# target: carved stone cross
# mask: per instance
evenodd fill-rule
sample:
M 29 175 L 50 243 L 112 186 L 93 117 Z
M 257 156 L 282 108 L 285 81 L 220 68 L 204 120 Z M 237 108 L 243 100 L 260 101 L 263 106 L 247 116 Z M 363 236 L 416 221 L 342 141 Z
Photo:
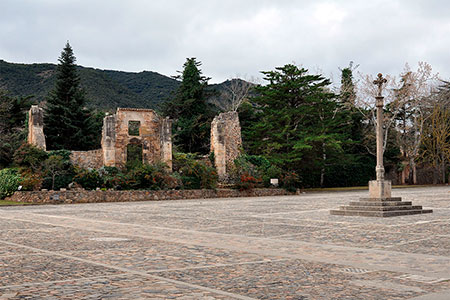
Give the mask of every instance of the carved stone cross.
M 385 83 L 387 83 L 387 79 L 382 77 L 382 75 L 383 74 L 379 73 L 376 80 L 375 79 L 373 83 L 376 85 L 378 85 L 378 93 L 377 97 L 381 97 L 382 95 L 381 96 L 382 89 L 382 85 Z

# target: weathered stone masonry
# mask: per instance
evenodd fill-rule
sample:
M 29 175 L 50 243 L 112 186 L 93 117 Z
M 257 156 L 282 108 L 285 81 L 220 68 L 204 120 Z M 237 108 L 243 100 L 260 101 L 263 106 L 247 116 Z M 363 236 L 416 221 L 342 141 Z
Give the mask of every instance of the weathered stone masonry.
M 163 161 L 172 170 L 172 121 L 168 118 L 162 118 L 150 109 L 118 108 L 115 114 L 106 116 L 103 123 L 101 149 L 89 151 L 72 151 L 71 160 L 73 164 L 86 168 L 99 168 L 103 166 L 113 166 L 121 168 L 125 166 L 128 158 L 127 150 L 130 144 L 142 149 L 142 162 L 151 164 Z M 214 153 L 217 172 L 220 178 L 225 178 L 235 159 L 241 154 L 242 140 L 238 112 L 225 112 L 215 117 L 211 124 L 211 145 L 210 150 Z M 29 131 L 28 142 L 46 150 L 45 137 L 43 131 L 43 110 L 37 106 L 32 106 L 29 113 Z
M 109 166 L 124 167 L 127 161 L 127 146 L 131 144 L 140 146 L 142 150 L 142 158 L 143 162 L 152 164 L 158 162 L 165 162 L 171 170 L 172 166 L 172 148 L 171 131 L 172 121 L 167 118 L 162 118 L 156 114 L 152 109 L 117 108 L 116 114 L 107 116 L 104 119 L 102 134 L 102 148 L 90 151 L 72 151 L 71 158 L 72 163 L 81 167 L 88 168 L 99 168 L 103 166 Z M 37 106 L 32 106 L 29 112 L 29 129 L 28 142 L 42 149 L 46 150 L 46 146 L 45 137 L 43 131 L 43 110 Z M 138 130 L 134 133 L 130 132 L 129 127 L 130 123 L 136 125 Z
M 118 202 L 141 201 L 175 200 L 184 199 L 197 199 L 218 198 L 241 197 L 250 197 L 273 196 L 290 195 L 294 194 L 281 189 L 254 189 L 245 191 L 241 191 L 232 189 L 221 189 L 211 190 L 207 189 L 199 190 L 163 190 L 155 191 L 137 190 L 121 191 L 107 190 L 109 191 L 93 190 L 76 189 L 64 191 L 17 191 L 10 197 L 5 200 L 24 203 L 47 204 L 74 203 Z
M 139 145 L 142 149 L 142 156 L 143 162 L 151 164 L 162 161 L 168 165 L 171 170 L 172 163 L 171 119 L 166 118 L 162 118 L 150 109 L 140 109 L 118 108 L 116 114 L 104 117 L 104 122 L 102 136 L 103 164 L 106 166 L 111 166 L 124 167 L 127 161 L 127 146 L 131 144 Z M 134 135 L 130 135 L 129 128 L 130 122 L 137 122 L 138 126 L 138 134 Z
M 235 159 L 240 155 L 242 146 L 241 130 L 239 122 L 238 112 L 225 112 L 227 113 L 222 113 L 215 117 L 211 124 L 211 146 L 210 150 L 214 153 L 215 164 L 219 177 L 223 178 L 228 172 Z
M 37 105 L 32 105 L 29 111 L 28 120 L 28 143 L 29 143 L 41 149 L 46 150 L 46 143 L 44 134 L 43 129 L 44 124 L 43 119 L 44 118 L 43 113 L 43 109 L 38 107 Z

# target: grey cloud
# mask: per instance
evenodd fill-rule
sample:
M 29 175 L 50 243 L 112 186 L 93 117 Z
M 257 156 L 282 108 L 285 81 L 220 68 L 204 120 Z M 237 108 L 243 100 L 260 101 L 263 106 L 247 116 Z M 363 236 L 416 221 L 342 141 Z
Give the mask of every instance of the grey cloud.
M 363 1 L 352 0 L 344 1 L 271 1 L 267 0 L 231 1 L 154 1 L 60 1 L 56 0 L 18 1 L 5 0 L 0 3 L 2 14 L 0 21 L 0 59 L 15 62 L 56 62 L 66 40 L 70 40 L 79 64 L 99 68 L 132 71 L 152 70 L 167 75 L 173 75 L 182 68 L 185 58 L 194 56 L 203 62 L 204 74 L 213 78 L 211 82 L 219 82 L 237 74 L 261 77 L 259 71 L 272 69 L 283 64 L 295 62 L 309 68 L 320 67 L 326 75 L 335 74 L 334 79 L 338 79 L 338 68 L 346 66 L 351 59 L 360 65 L 360 71 L 374 74 L 381 72 L 395 75 L 401 72 L 405 62 L 427 61 L 446 79 L 450 76 L 446 51 L 450 45 L 450 23 L 448 19 L 450 4 L 446 1 L 393 0 Z

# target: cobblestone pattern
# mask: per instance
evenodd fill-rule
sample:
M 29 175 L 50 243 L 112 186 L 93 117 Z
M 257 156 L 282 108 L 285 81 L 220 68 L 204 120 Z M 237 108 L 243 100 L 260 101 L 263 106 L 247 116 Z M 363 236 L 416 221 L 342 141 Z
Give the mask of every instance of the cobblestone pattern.
M 256 189 L 244 191 L 240 191 L 231 189 L 203 190 L 177 190 L 145 191 L 134 190 L 126 191 L 93 191 L 81 189 L 61 191 L 20 191 L 16 192 L 6 200 L 25 203 L 47 204 L 76 203 L 122 202 L 137 201 L 151 201 L 166 200 L 189 199 L 216 198 L 239 197 L 272 196 L 292 194 L 282 189 Z
M 446 187 L 392 190 L 394 195 L 434 210 L 434 214 L 407 216 L 384 219 L 360 217 L 345 217 L 329 215 L 329 209 L 362 197 L 366 192 L 315 193 L 290 196 L 150 202 L 98 203 L 79 205 L 60 205 L 5 207 L 0 210 L 0 299 L 295 299 L 299 300 L 328 299 L 443 299 L 432 296 L 450 294 L 450 189 Z

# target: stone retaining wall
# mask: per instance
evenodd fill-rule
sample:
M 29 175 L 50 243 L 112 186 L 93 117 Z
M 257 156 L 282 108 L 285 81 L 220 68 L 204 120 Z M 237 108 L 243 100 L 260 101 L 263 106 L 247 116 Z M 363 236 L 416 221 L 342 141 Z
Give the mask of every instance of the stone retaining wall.
M 25 203 L 48 204 L 75 203 L 88 203 L 111 202 L 146 201 L 171 200 L 190 199 L 220 198 L 237 197 L 277 196 L 284 195 L 293 195 L 282 189 L 255 189 L 247 191 L 241 191 L 230 189 L 204 190 L 173 190 L 151 191 L 138 190 L 120 191 L 90 191 L 82 189 L 75 190 L 59 191 L 20 191 L 16 192 L 10 197 L 6 198 L 6 200 Z

